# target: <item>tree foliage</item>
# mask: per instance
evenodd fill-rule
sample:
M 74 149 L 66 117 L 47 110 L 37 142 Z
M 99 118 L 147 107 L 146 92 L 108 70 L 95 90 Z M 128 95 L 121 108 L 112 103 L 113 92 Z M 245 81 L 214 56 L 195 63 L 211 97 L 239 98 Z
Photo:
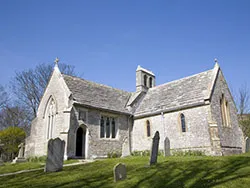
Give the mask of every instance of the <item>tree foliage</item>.
M 33 69 L 25 70 L 20 72 L 16 72 L 16 74 L 13 80 L 12 81 L 12 88 L 13 92 L 21 104 L 23 106 L 28 109 L 29 112 L 33 118 L 36 117 L 36 114 L 39 103 L 45 89 L 50 78 L 50 76 L 53 70 L 53 66 L 50 64 L 40 64 Z M 65 74 L 71 75 L 75 75 L 74 71 L 74 67 L 69 65 L 63 64 L 59 64 L 59 67 L 62 73 Z
M 242 119 L 239 121 L 244 135 L 244 137 L 249 137 L 250 139 L 250 117 L 244 119 Z
M 4 155 L 5 160 L 11 160 L 17 155 L 18 151 L 18 145 L 23 142 L 24 142 L 25 137 L 25 133 L 24 130 L 18 127 L 9 127 L 1 131 L 0 132 L 0 143 L 5 145 L 2 146 L 2 152 L 1 150 L 3 157 Z

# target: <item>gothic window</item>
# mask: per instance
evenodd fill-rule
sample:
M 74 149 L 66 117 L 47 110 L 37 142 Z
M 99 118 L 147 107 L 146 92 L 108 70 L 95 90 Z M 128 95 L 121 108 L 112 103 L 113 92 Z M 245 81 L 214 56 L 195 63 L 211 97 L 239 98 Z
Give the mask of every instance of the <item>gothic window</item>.
M 180 116 L 181 124 L 181 128 L 182 132 L 186 132 L 186 126 L 185 117 L 183 113 L 181 113 Z
M 222 125 L 225 126 L 230 126 L 231 124 L 230 113 L 230 109 L 228 101 L 226 100 L 224 94 L 222 94 L 222 96 L 220 100 L 221 113 Z
M 146 123 L 146 124 L 147 137 L 150 137 L 151 135 L 151 128 L 149 120 L 147 120 Z
M 100 126 L 100 138 L 112 138 L 112 139 L 116 138 L 117 129 L 116 126 L 115 118 L 103 116 L 101 117 Z
M 55 123 L 56 109 L 56 105 L 54 99 L 52 98 L 49 103 L 48 106 L 47 114 L 48 116 L 47 134 L 47 139 L 48 139 L 52 138 L 54 123 Z
M 220 100 L 220 106 L 221 114 L 222 124 L 224 127 L 225 123 L 225 116 L 223 115 L 225 115 L 223 101 L 223 94 L 222 97 Z
M 149 80 L 149 87 L 152 88 L 152 77 L 150 77 Z
M 144 75 L 144 86 L 147 86 L 147 75 Z
M 226 101 L 225 105 L 226 103 L 226 109 L 227 115 L 226 113 L 227 121 L 227 125 L 230 126 L 231 126 L 231 122 L 230 113 L 230 107 L 228 101 Z

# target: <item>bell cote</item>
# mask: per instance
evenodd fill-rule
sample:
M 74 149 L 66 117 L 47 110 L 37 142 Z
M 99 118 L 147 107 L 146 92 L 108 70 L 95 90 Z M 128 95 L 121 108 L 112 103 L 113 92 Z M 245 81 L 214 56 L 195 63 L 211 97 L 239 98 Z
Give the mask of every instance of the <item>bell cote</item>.
M 137 68 L 136 73 L 136 92 L 140 92 L 142 91 L 146 92 L 149 88 L 151 88 L 155 86 L 155 77 L 154 73 L 150 71 L 143 68 L 139 65 Z

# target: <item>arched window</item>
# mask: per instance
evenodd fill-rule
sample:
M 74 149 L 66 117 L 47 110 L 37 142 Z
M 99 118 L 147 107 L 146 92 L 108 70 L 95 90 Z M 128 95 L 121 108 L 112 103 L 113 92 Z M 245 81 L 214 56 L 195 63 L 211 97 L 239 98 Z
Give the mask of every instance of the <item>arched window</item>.
M 222 96 L 220 100 L 221 113 L 222 125 L 225 126 L 229 126 L 231 125 L 230 114 L 230 109 L 228 101 L 227 102 L 223 93 Z
M 144 86 L 147 86 L 147 75 L 144 75 Z
M 146 123 L 147 137 L 150 137 L 151 135 L 151 128 L 149 120 L 147 120 Z
M 152 83 L 152 77 L 150 77 L 149 80 L 149 86 L 151 89 L 153 84 Z
M 184 114 L 181 113 L 180 117 L 181 123 L 182 132 L 186 132 L 186 125 L 185 118 Z
M 52 97 L 49 103 L 47 109 L 48 107 L 47 112 L 48 119 L 47 134 L 47 139 L 48 139 L 52 138 L 53 130 L 55 120 L 56 110 L 56 106 L 55 101 Z
M 231 126 L 231 122 L 230 113 L 230 107 L 228 101 L 225 102 L 226 110 L 227 114 L 226 112 L 227 123 L 227 126 Z

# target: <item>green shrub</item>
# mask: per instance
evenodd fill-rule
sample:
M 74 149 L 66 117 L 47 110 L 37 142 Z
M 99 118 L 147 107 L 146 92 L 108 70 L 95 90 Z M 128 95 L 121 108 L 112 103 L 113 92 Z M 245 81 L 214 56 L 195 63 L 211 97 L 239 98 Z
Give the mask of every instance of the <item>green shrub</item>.
M 151 151 L 149 150 L 144 150 L 142 151 L 134 151 L 130 154 L 133 156 L 150 156 Z M 164 155 L 164 151 L 163 150 L 159 150 L 158 155 L 159 156 L 163 156 Z
M 159 156 L 164 156 L 164 150 L 159 150 L 158 155 Z
M 180 150 L 174 150 L 172 153 L 173 156 L 205 156 L 205 152 L 200 150 L 188 150 L 184 151 Z
M 139 151 L 134 151 L 130 154 L 133 156 L 141 156 L 141 152 Z
M 149 150 L 145 150 L 143 151 L 134 151 L 130 154 L 133 156 L 149 156 L 150 154 Z
M 16 157 L 18 153 L 18 145 L 23 142 L 24 142 L 25 138 L 25 134 L 24 130 L 18 127 L 9 127 L 3 130 L 0 130 L 0 138 L 1 144 L 4 144 L 1 149 L 1 154 L 4 158 L 5 161 L 10 161 Z
M 38 156 L 40 157 L 35 156 L 33 157 L 28 157 L 27 160 L 29 162 L 46 162 L 47 156 Z
M 121 157 L 122 153 L 121 155 L 121 152 L 117 151 L 111 151 L 113 152 L 108 152 L 107 157 L 110 158 L 117 158 Z

